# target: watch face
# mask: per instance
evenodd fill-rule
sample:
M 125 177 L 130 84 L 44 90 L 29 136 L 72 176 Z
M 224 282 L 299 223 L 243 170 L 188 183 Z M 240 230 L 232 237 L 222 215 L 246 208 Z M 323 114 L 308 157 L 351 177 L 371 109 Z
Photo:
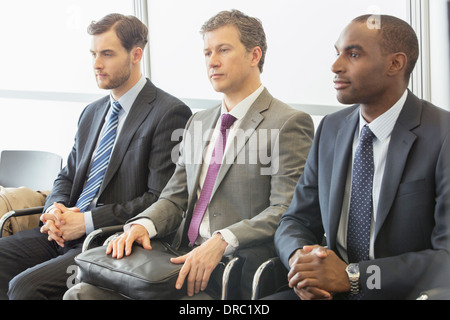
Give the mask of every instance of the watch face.
M 349 266 L 348 264 L 348 269 L 346 269 L 350 272 L 348 273 L 355 274 L 359 273 L 359 266 L 356 264 L 350 264 Z

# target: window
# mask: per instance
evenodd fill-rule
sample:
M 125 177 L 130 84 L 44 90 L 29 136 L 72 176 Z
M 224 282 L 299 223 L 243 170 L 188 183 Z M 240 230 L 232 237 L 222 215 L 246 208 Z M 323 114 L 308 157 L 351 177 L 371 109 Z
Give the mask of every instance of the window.
M 133 14 L 133 1 L 113 0 L 64 0 L 22 0 L 20 1 L 3 1 L 0 5 L 0 35 L 2 46 L 0 64 L 1 75 L 0 82 L 0 133 L 4 138 L 0 139 L 0 150 L 17 149 L 41 150 L 59 153 L 64 159 L 71 150 L 79 116 L 84 107 L 90 102 L 109 93 L 97 88 L 92 67 L 90 50 L 91 38 L 86 31 L 90 22 L 101 18 L 108 13 L 117 12 L 128 14 Z
M 5 90 L 32 92 L 67 93 L 105 93 L 98 90 L 91 66 L 91 56 L 89 52 L 92 38 L 86 32 L 88 24 L 93 20 L 97 20 L 109 13 L 116 11 L 127 14 L 132 14 L 132 1 L 110 1 L 101 0 L 91 1 L 85 0 L 71 1 L 49 0 L 35 1 L 29 0 L 9 1 L 0 5 L 0 27 L 3 47 L 0 62 L 0 68 L 7 77 L 0 77 L 0 89 Z

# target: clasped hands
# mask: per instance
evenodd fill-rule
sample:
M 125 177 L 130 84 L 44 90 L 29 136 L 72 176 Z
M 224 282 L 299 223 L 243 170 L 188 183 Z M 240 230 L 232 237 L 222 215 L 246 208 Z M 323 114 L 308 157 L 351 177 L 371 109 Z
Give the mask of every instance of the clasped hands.
M 334 293 L 341 292 L 346 292 L 350 290 L 350 283 L 345 269 L 347 264 L 338 257 L 333 251 L 317 245 L 312 246 L 305 246 L 294 253 L 289 260 L 290 269 L 288 275 L 289 287 L 294 289 L 295 293 L 303 300 L 331 300 Z
M 45 224 L 41 227 L 40 232 L 48 235 L 48 240 L 50 241 L 54 240 L 59 246 L 64 247 L 66 241 L 74 240 L 79 238 L 85 234 L 85 226 L 84 215 L 77 207 L 68 208 L 63 205 L 58 203 L 54 203 L 54 206 L 50 212 L 41 214 L 40 220 Z
M 178 290 L 182 288 L 186 279 L 188 297 L 205 290 L 207 286 L 212 273 L 221 260 L 227 246 L 226 242 L 222 240 L 220 234 L 216 234 L 207 241 L 186 254 L 175 258 L 171 258 L 171 262 L 177 264 L 183 264 L 176 282 L 175 286 Z M 136 223 L 121 235 L 110 242 L 106 250 L 106 254 L 112 254 L 113 258 L 121 259 L 125 256 L 129 256 L 132 252 L 132 246 L 134 242 L 140 245 L 145 249 L 152 250 L 150 238 L 146 228 Z

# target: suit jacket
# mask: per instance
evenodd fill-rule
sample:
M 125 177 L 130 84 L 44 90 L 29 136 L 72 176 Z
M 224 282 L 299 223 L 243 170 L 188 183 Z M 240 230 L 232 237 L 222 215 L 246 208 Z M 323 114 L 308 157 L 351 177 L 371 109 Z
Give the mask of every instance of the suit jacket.
M 208 208 L 210 228 L 211 232 L 227 227 L 238 239 L 240 248 L 260 244 L 267 241 L 271 241 L 280 218 L 290 203 L 295 185 L 303 169 L 312 141 L 314 129 L 311 117 L 305 113 L 293 109 L 272 97 L 266 88 L 250 108 L 238 127 L 245 133 L 245 137 L 240 137 L 231 152 L 227 152 L 224 156 L 227 161 L 221 165 Z M 194 114 L 188 122 L 183 139 L 180 157 L 174 174 L 161 195 L 160 200 L 135 218 L 143 217 L 151 219 L 155 225 L 159 237 L 167 236 L 179 228 L 182 233 L 182 246 L 187 244 L 187 231 L 197 199 L 197 192 L 202 164 L 202 157 L 210 136 L 204 137 L 206 132 L 211 134 L 220 115 L 221 106 Z M 272 151 L 271 163 L 267 163 L 260 155 L 270 155 Z M 256 160 L 248 157 L 258 155 Z M 181 243 L 174 243 L 177 248 Z
M 172 141 L 172 133 L 176 130 L 184 127 L 192 112 L 184 103 L 153 85 L 148 79 L 146 84 L 137 97 L 124 123 L 111 157 L 110 162 L 98 195 L 97 207 L 91 210 L 95 228 L 123 224 L 129 219 L 142 211 L 156 201 L 174 171 L 176 159 L 172 160 L 172 154 L 179 141 Z M 107 96 L 85 107 L 80 117 L 74 145 L 67 161 L 67 165 L 62 169 L 46 202 L 46 208 L 56 202 L 62 203 L 68 207 L 75 206 L 87 178 L 91 159 L 107 112 L 110 106 L 110 97 Z
M 410 92 L 392 132 L 381 189 L 375 229 L 374 252 L 375 260 L 360 262 L 361 283 L 365 298 L 400 299 L 417 297 L 421 290 L 449 285 L 450 211 L 450 113 L 419 99 Z M 337 252 L 336 241 L 342 206 L 347 173 L 352 156 L 352 146 L 354 134 L 359 122 L 359 106 L 356 105 L 325 117 L 316 132 L 315 140 L 303 174 L 296 187 L 292 203 L 281 221 L 275 237 L 276 250 L 287 268 L 290 254 L 307 244 L 320 244 L 325 231 L 328 248 Z M 368 268 L 375 265 L 380 269 L 381 289 L 368 289 L 367 280 L 372 281 L 373 269 Z

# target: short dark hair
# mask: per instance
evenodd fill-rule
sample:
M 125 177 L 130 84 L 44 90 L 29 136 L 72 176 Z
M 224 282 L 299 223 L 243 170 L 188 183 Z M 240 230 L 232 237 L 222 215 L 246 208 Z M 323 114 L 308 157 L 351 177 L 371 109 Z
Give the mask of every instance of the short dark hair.
M 407 65 L 405 71 L 405 79 L 408 81 L 418 59 L 419 53 L 419 47 L 417 35 L 411 26 L 403 20 L 393 16 L 387 15 L 363 15 L 354 19 L 353 22 L 366 23 L 380 30 L 381 40 L 381 49 L 384 54 L 390 54 L 400 52 L 405 53 L 408 59 Z M 371 18 L 375 18 L 375 22 L 379 22 L 379 26 L 370 21 Z
M 98 35 L 110 31 L 113 27 L 124 48 L 129 52 L 136 46 L 144 49 L 148 41 L 148 28 L 137 18 L 133 16 L 126 16 L 115 12 L 104 17 L 99 21 L 92 21 L 88 28 L 88 35 Z
M 208 32 L 213 31 L 221 27 L 228 25 L 233 25 L 238 29 L 240 36 L 240 40 L 247 50 L 250 51 L 257 46 L 261 49 L 262 55 L 258 66 L 261 73 L 262 73 L 265 60 L 265 56 L 267 51 L 267 45 L 266 36 L 261 21 L 258 19 L 247 15 L 238 10 L 234 9 L 230 11 L 222 11 L 207 21 L 202 27 L 200 32 L 203 36 Z

